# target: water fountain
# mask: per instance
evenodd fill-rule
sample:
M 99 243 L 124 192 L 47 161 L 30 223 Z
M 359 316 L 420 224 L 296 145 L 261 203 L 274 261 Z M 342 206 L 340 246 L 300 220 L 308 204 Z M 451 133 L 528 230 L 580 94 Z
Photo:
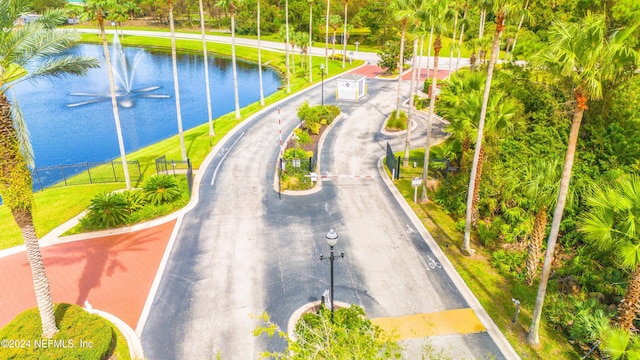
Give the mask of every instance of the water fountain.
M 160 86 L 151 86 L 137 89 L 133 89 L 133 82 L 136 68 L 140 58 L 141 52 L 136 52 L 131 66 L 124 50 L 120 42 L 118 34 L 116 33 L 113 40 L 111 56 L 114 77 L 119 83 L 116 89 L 116 98 L 117 102 L 121 107 L 128 108 L 133 107 L 135 98 L 155 98 L 159 99 L 170 98 L 171 95 L 150 93 L 160 88 Z M 66 107 L 74 107 L 111 100 L 111 94 L 87 92 L 71 92 L 70 96 L 76 96 L 91 97 L 91 99 L 67 104 Z

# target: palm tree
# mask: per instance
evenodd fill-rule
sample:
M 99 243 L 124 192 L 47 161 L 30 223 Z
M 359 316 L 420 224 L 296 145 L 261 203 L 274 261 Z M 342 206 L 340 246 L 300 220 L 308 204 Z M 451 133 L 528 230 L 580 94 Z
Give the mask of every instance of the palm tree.
M 290 88 L 290 71 L 289 48 L 289 44 L 290 40 L 289 33 L 288 7 L 288 0 L 286 0 L 285 3 L 285 52 L 286 58 L 287 80 L 287 93 L 290 93 L 291 89 Z
M 415 16 L 417 8 L 412 7 L 418 3 L 410 0 L 396 0 L 391 3 L 392 12 L 395 19 L 400 21 L 402 25 L 401 36 L 399 60 L 398 67 L 399 71 L 397 92 L 396 117 L 399 118 L 401 101 L 401 90 L 403 65 L 405 61 L 404 56 L 405 39 L 407 27 L 410 23 L 415 24 L 417 21 Z M 412 118 L 411 119 L 412 112 L 413 100 L 412 96 L 414 85 L 414 77 L 416 69 L 415 62 L 417 55 L 417 35 L 414 39 L 413 59 L 412 74 L 410 86 L 409 103 L 409 113 L 407 117 L 407 127 L 405 135 L 405 144 L 403 160 L 403 166 L 408 166 L 410 151 L 410 145 Z M 420 27 L 415 25 L 414 30 Z
M 328 59 L 328 38 L 329 30 L 328 30 L 330 26 L 330 0 L 327 0 L 326 18 L 325 33 L 325 74 L 329 74 Z M 334 30 L 334 39 L 335 37 L 335 28 Z
M 526 274 L 525 279 L 528 285 L 532 285 L 538 269 L 542 252 L 542 247 L 548 221 L 548 209 L 554 206 L 557 192 L 558 191 L 559 165 L 557 160 L 548 161 L 540 159 L 528 159 L 517 167 L 517 174 L 516 181 L 512 184 L 516 188 L 521 188 L 524 194 L 532 205 L 535 211 L 533 228 L 530 234 L 527 255 L 525 263 L 526 267 Z
M 263 82 L 262 70 L 261 51 L 261 30 L 260 26 L 261 20 L 260 12 L 261 8 L 260 0 L 258 0 L 257 3 L 257 47 L 258 51 L 259 75 L 260 99 L 260 105 L 263 106 L 265 105 L 264 97 Z
M 112 107 L 119 147 L 120 154 L 125 180 L 126 188 L 131 190 L 131 183 L 126 159 L 126 155 L 118 108 L 113 70 L 109 49 L 104 26 L 105 12 L 117 5 L 113 0 L 89 0 L 86 4 L 85 9 L 87 17 L 94 18 L 98 21 L 100 36 L 101 36 L 109 81 L 110 92 Z
M 505 50 L 505 55 L 504 59 L 507 60 L 509 59 L 513 59 L 513 52 L 515 48 L 517 41 L 519 33 L 525 20 L 531 16 L 528 10 L 528 7 L 530 3 L 530 0 L 525 0 L 525 3 L 522 12 L 521 17 L 519 21 L 515 36 L 511 45 L 510 50 L 508 47 L 506 51 Z
M 348 0 L 344 0 L 344 18 L 343 39 L 343 50 L 342 67 L 344 70 L 345 66 L 345 62 L 347 55 L 347 18 L 348 14 L 347 10 L 348 6 Z
M 27 11 L 31 2 L 18 0 L 10 0 L 0 2 L 0 28 L 4 30 L 0 32 L 0 194 L 4 205 L 8 207 L 21 231 L 25 244 L 32 275 L 37 304 L 39 310 L 43 337 L 50 338 L 59 332 L 55 321 L 49 283 L 45 270 L 33 222 L 32 212 L 33 204 L 32 181 L 29 169 L 34 163 L 27 127 L 16 99 L 10 101 L 7 95 L 15 85 L 22 81 L 69 75 L 84 75 L 88 69 L 98 67 L 98 62 L 92 58 L 73 56 L 58 56 L 71 47 L 80 37 L 74 30 L 48 28 L 44 22 L 35 22 L 17 26 L 13 23 L 19 15 Z M 48 16 L 59 16 L 61 12 L 51 12 Z
M 446 18 L 448 15 L 448 7 L 447 0 L 438 0 L 429 7 L 423 7 L 423 17 L 427 18 L 432 25 L 431 29 L 435 33 L 436 37 L 433 44 L 434 52 L 434 61 L 430 94 L 429 111 L 427 119 L 427 131 L 422 179 L 422 186 L 421 201 L 427 201 L 427 186 L 429 162 L 429 156 L 431 143 L 432 121 L 434 115 L 436 92 L 438 67 L 439 59 L 439 54 L 442 47 L 441 36 L 446 30 Z
M 338 15 L 331 15 L 330 18 L 329 25 L 332 29 L 333 30 L 332 49 L 332 57 L 335 57 L 335 53 L 336 33 L 337 29 L 342 23 L 342 18 Z
M 181 155 L 183 161 L 187 161 L 187 156 L 185 144 L 181 113 L 181 107 L 178 76 L 177 65 L 177 59 L 175 38 L 175 34 L 173 12 L 173 0 L 168 0 L 170 29 L 171 33 L 172 64 L 174 85 L 174 90 L 176 105 L 176 110 L 178 129 L 180 143 Z
M 496 30 L 494 36 L 490 61 L 488 67 L 481 112 L 479 120 L 478 130 L 470 178 L 467 201 L 464 240 L 462 247 L 463 252 L 468 253 L 472 253 L 470 246 L 470 234 L 473 209 L 473 205 L 476 200 L 477 193 L 475 188 L 476 184 L 476 178 L 478 171 L 478 163 L 482 146 L 483 131 L 487 113 L 487 109 L 493 76 L 494 68 L 498 58 L 500 38 L 504 30 L 504 24 L 505 18 L 510 7 L 510 0 L 495 0 L 493 4 L 496 17 Z
M 199 0 L 199 10 L 201 30 L 202 37 L 203 51 L 203 59 L 205 75 L 205 81 L 207 104 L 208 113 L 209 131 L 209 136 L 214 136 L 215 134 L 213 125 L 212 110 L 210 90 L 209 76 L 208 69 L 208 57 L 206 40 L 205 25 L 203 5 L 203 1 Z M 259 12 L 259 4 L 258 6 L 258 14 Z M 258 45 L 259 43 L 259 36 L 258 38 Z M 260 81 L 261 79 L 261 72 L 260 74 Z
M 453 55 L 454 51 L 455 44 L 455 40 L 457 36 L 457 32 L 459 13 L 459 8 L 458 1 L 456 0 L 453 5 L 453 7 L 451 10 L 454 14 L 454 18 L 453 31 L 452 40 L 450 45 L 449 64 L 449 72 L 453 71 L 452 70 Z
M 396 111 L 396 117 L 399 118 L 401 102 L 401 91 L 402 76 L 404 61 L 404 51 L 406 31 L 407 25 L 412 17 L 416 14 L 410 6 L 409 0 L 395 0 L 390 3 L 394 19 L 401 22 L 401 35 L 398 67 L 399 71 L 397 96 Z M 407 148 L 404 154 L 408 153 Z
M 640 311 L 637 305 L 640 299 L 640 219 L 637 215 L 640 211 L 640 178 L 636 175 L 627 175 L 611 184 L 602 186 L 595 186 L 593 191 L 586 199 L 587 211 L 580 217 L 579 230 L 585 234 L 586 239 L 590 241 L 601 250 L 606 250 L 612 253 L 623 267 L 631 271 L 629 282 L 625 296 L 618 307 L 617 324 L 623 329 L 629 331 L 634 329 L 633 322 L 637 317 Z
M 442 115 L 450 122 L 445 131 L 451 134 L 452 138 L 460 142 L 461 146 L 461 155 L 459 159 L 461 169 L 465 171 L 465 158 L 467 153 L 471 148 L 471 136 L 475 132 L 473 122 L 477 119 L 475 110 L 466 104 L 473 95 L 481 91 L 486 80 L 485 74 L 480 72 L 465 72 L 463 73 L 455 73 L 448 77 L 444 86 L 439 96 L 439 100 L 442 105 Z
M 549 70 L 561 80 L 572 84 L 575 105 L 557 200 L 547 244 L 543 268 L 538 289 L 531 327 L 527 337 L 528 342 L 532 344 L 539 343 L 538 331 L 548 280 L 569 186 L 580 126 L 584 113 L 588 108 L 587 102 L 591 99 L 602 99 L 602 82 L 607 81 L 619 81 L 635 69 L 640 62 L 640 55 L 624 42 L 638 27 L 638 23 L 623 30 L 608 31 L 604 15 L 588 14 L 576 23 L 568 24 L 555 21 L 550 30 L 551 43 L 548 48 L 536 56 L 535 63 Z
M 468 4 L 469 6 L 468 0 L 465 4 L 464 11 L 461 23 L 461 30 L 459 40 L 457 46 L 457 52 L 456 71 L 458 71 L 460 67 L 461 55 L 461 50 L 463 42 L 464 34 L 466 23 L 466 19 L 468 11 Z M 455 41 L 455 39 L 452 40 Z
M 235 52 L 235 19 L 236 9 L 238 5 L 241 5 L 244 0 L 218 0 L 216 6 L 224 9 L 230 12 L 231 18 L 231 39 L 232 61 L 232 68 L 234 84 L 235 108 L 235 118 L 239 120 L 241 117 L 240 111 L 238 90 L 237 77 L 236 55 Z M 288 93 L 290 90 L 288 87 Z
M 313 61 L 312 60 L 312 52 L 311 50 L 313 41 L 312 37 L 313 21 L 312 23 L 313 15 L 312 17 L 313 11 L 313 0 L 308 0 L 309 4 L 309 42 L 308 46 L 309 64 L 309 80 L 310 84 L 313 81 L 312 78 Z

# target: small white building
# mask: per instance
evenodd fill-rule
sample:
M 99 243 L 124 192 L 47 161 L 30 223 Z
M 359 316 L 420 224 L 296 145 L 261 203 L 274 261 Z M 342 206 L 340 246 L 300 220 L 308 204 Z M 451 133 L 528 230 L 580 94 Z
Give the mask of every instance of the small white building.
M 346 74 L 337 79 L 336 99 L 341 100 L 345 100 L 358 101 L 358 99 L 367 94 L 367 89 L 366 78 L 364 75 L 352 74 Z

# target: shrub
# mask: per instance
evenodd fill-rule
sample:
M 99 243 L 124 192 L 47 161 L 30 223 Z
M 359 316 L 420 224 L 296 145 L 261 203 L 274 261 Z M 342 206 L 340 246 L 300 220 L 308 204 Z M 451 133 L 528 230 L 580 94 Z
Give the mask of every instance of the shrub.
M 131 212 L 135 212 L 143 208 L 147 202 L 145 196 L 144 192 L 139 190 L 129 190 L 122 192 L 122 194 L 127 203 L 128 207 Z
M 421 98 L 420 96 L 416 95 L 414 95 L 414 106 L 417 110 L 421 110 L 427 108 L 429 105 L 429 99 L 427 98 Z
M 312 140 L 308 132 L 307 132 L 300 128 L 295 128 L 294 133 L 297 138 L 298 143 L 301 144 L 307 144 L 312 142 Z
M 171 202 L 180 197 L 181 192 L 175 177 L 168 175 L 155 175 L 147 179 L 143 185 L 143 187 L 147 201 L 153 205 L 159 205 L 159 204 Z
M 400 117 L 396 116 L 396 111 L 393 111 L 388 119 L 385 127 L 387 130 L 396 131 L 406 130 L 407 128 L 407 115 L 404 111 L 400 111 Z
M 102 193 L 92 199 L 87 214 L 83 219 L 82 223 L 85 228 L 90 229 L 95 229 L 115 227 L 125 223 L 131 211 L 125 198 L 122 193 Z
M 495 267 L 501 275 L 514 279 L 521 282 L 524 281 L 524 275 L 523 266 L 526 255 L 526 252 L 511 252 L 501 249 L 492 253 L 491 265 Z
M 333 105 L 318 105 L 310 107 L 307 100 L 298 109 L 297 115 L 304 123 L 304 127 L 312 133 L 317 135 L 322 125 L 329 125 L 340 113 L 340 108 Z
M 269 357 L 287 359 L 309 359 L 313 358 L 324 359 L 341 359 L 345 358 L 358 359 L 401 359 L 401 348 L 396 341 L 368 319 L 361 307 L 353 305 L 346 308 L 339 308 L 335 310 L 333 324 L 331 320 L 331 311 L 322 306 L 317 313 L 305 313 L 296 325 L 295 330 L 298 335 L 297 341 L 288 341 L 288 347 L 284 353 L 264 353 Z M 286 334 L 270 321 L 268 315 L 264 314 L 262 318 L 266 321 L 266 326 L 256 328 L 253 334 L 258 335 L 265 333 L 272 337 L 276 333 L 281 337 L 287 338 Z
M 569 327 L 569 334 L 571 338 L 585 344 L 591 344 L 598 340 L 601 340 L 606 331 L 610 329 L 610 317 L 601 309 L 597 309 L 594 311 L 579 311 L 576 316 L 572 326 Z
M 291 148 L 289 149 L 288 149 L 284 152 L 283 157 L 285 160 L 298 159 L 305 159 L 313 156 L 313 152 L 309 151 L 305 151 L 304 149 L 298 148 Z

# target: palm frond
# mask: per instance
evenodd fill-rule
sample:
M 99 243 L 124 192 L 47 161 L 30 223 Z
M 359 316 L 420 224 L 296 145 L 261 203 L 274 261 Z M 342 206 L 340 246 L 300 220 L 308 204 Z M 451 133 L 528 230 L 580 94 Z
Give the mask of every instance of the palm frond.
M 35 157 L 31 142 L 30 134 L 25 120 L 18 102 L 14 94 L 12 101 L 11 112 L 13 124 L 20 147 L 20 151 L 25 161 L 30 168 L 35 168 Z
M 68 56 L 66 57 L 61 57 L 50 59 L 44 62 L 31 72 L 27 79 L 32 80 L 42 76 L 61 77 L 72 75 L 85 75 L 88 69 L 93 68 L 99 68 L 99 63 L 96 59 L 89 57 Z

